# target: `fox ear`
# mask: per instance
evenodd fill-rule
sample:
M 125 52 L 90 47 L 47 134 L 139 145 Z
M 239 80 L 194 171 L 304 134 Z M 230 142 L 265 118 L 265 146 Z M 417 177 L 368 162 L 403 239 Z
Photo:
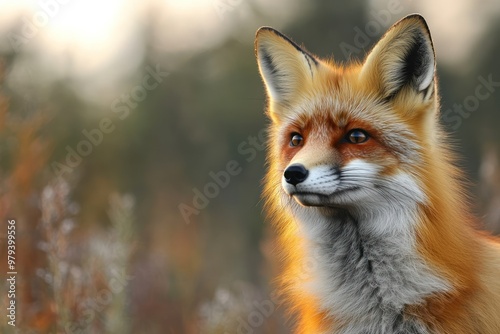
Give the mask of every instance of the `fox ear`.
M 318 62 L 315 58 L 292 41 L 287 37 L 272 28 L 266 27 L 262 27 L 257 31 L 255 41 L 255 51 L 260 73 L 263 79 L 268 95 L 272 102 L 276 102 L 282 104 L 289 104 L 303 86 L 311 81 L 317 69 Z
M 375 87 L 379 87 L 380 93 L 387 99 L 391 99 L 404 89 L 408 87 L 419 93 L 423 94 L 424 99 L 431 98 L 434 89 L 435 65 L 435 55 L 432 41 L 428 27 L 423 17 L 417 14 L 413 14 L 401 19 L 390 28 L 368 55 L 364 63 L 361 74 L 363 78 L 373 83 Z

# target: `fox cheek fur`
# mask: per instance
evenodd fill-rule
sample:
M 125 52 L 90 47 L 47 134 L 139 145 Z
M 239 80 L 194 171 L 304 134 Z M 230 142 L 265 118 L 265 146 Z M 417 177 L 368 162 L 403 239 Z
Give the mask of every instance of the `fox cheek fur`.
M 284 267 L 281 282 L 290 310 L 296 314 L 296 333 L 384 333 L 500 334 L 500 243 L 474 229 L 475 221 L 470 212 L 461 183 L 461 173 L 454 165 L 454 159 L 439 121 L 439 101 L 435 71 L 435 54 L 429 30 L 424 19 L 418 15 L 409 15 L 393 25 L 367 55 L 364 61 L 343 65 L 316 57 L 274 29 L 265 26 L 257 31 L 255 52 L 268 97 L 268 114 L 270 118 L 268 159 L 269 163 L 264 194 L 270 219 L 278 232 Z

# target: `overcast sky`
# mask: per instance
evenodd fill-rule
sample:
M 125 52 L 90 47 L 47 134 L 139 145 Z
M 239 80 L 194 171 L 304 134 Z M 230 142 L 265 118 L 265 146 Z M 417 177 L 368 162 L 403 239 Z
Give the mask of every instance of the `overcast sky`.
M 305 10 L 308 2 L 295 0 L 178 0 L 0 0 L 0 48 L 20 47 L 36 55 L 37 69 L 30 69 L 31 73 L 40 69 L 46 72 L 34 77 L 53 78 L 69 75 L 77 81 L 92 78 L 95 84 L 82 90 L 82 94 L 100 94 L 104 101 L 108 98 L 101 93 L 109 89 L 111 95 L 118 78 L 134 71 L 143 59 L 144 43 L 141 34 L 146 27 L 145 19 L 155 19 L 154 38 L 149 46 L 163 53 L 170 53 L 203 50 L 221 42 L 235 31 L 249 31 L 240 36 L 231 36 L 245 42 L 251 42 L 255 28 L 260 25 L 269 24 L 256 16 L 253 8 L 258 8 L 266 13 L 272 13 L 273 25 L 284 26 Z M 477 1 L 433 0 L 398 0 L 404 8 L 402 15 L 409 12 L 420 12 L 425 16 L 431 28 L 440 62 L 456 66 L 465 63 L 477 46 L 477 42 L 487 26 L 500 13 L 500 1 L 484 0 L 479 7 Z M 389 1 L 370 0 L 367 15 L 373 10 L 379 11 L 387 8 Z M 12 32 L 12 27 L 16 20 L 25 31 Z M 21 81 L 28 70 L 21 68 L 16 73 Z

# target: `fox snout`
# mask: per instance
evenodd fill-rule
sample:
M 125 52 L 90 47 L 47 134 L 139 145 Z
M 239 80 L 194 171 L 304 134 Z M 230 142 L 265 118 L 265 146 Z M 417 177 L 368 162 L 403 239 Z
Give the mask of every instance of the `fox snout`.
M 294 186 L 306 180 L 309 173 L 309 171 L 301 164 L 291 164 L 284 172 L 284 177 L 286 182 Z
M 298 203 L 307 206 L 316 206 L 325 205 L 331 195 L 338 189 L 339 183 L 339 178 L 340 174 L 338 169 L 332 165 L 326 164 L 316 165 L 309 167 L 301 163 L 293 163 L 284 169 L 282 180 L 282 187 L 286 194 L 295 198 Z

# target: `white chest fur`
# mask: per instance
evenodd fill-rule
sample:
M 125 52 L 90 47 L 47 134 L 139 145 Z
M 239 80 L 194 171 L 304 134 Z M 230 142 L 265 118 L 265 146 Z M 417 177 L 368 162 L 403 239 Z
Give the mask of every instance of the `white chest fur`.
M 427 297 L 434 293 L 446 291 L 448 287 L 447 283 L 436 275 L 422 260 L 416 251 L 413 229 L 414 216 L 411 211 L 395 210 L 378 210 L 370 216 L 359 215 L 356 219 L 352 215 L 344 214 L 333 215 L 327 218 L 314 208 L 299 208 L 295 212 L 306 249 L 308 268 L 301 288 L 317 297 L 323 310 L 331 314 L 339 324 L 337 333 L 350 334 L 360 333 L 378 334 L 405 333 L 426 334 L 430 332 L 416 319 L 404 316 L 405 306 L 419 304 Z

